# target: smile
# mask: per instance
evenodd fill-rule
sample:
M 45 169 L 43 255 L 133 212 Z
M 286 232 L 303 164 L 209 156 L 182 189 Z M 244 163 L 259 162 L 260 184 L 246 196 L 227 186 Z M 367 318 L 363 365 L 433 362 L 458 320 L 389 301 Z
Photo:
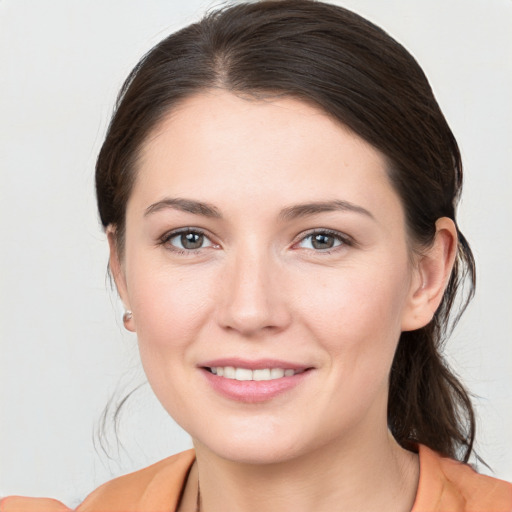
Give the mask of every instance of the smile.
M 217 394 L 227 399 L 245 403 L 255 403 L 268 402 L 283 394 L 290 393 L 304 382 L 310 379 L 315 370 L 314 366 L 304 365 L 300 363 L 274 359 L 249 360 L 235 357 L 205 361 L 198 366 L 209 387 Z
M 291 377 L 298 373 L 302 372 L 303 370 L 276 368 L 270 368 L 254 369 L 254 370 L 246 368 L 229 366 L 218 366 L 208 368 L 212 374 L 229 379 L 241 381 L 266 381 L 280 379 L 284 377 Z

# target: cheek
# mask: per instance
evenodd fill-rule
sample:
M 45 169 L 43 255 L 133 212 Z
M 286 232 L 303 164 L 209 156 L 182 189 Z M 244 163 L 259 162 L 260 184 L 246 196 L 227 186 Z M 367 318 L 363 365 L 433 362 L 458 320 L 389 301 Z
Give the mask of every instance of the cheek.
M 348 382 L 353 392 L 360 393 L 362 385 L 368 388 L 385 385 L 401 330 L 401 318 L 408 291 L 408 274 L 392 262 L 388 265 L 335 269 L 327 275 L 317 275 L 313 285 L 303 282 L 297 296 L 303 297 L 298 307 L 302 312 L 301 317 L 307 328 L 321 344 L 327 355 L 332 369 L 331 377 L 335 383 L 342 379 L 345 387 Z
M 382 329 L 400 331 L 400 320 L 408 291 L 408 278 L 406 273 L 398 271 L 394 265 L 380 265 L 361 268 L 353 268 L 333 269 L 328 273 L 318 273 L 314 279 L 302 280 L 300 285 L 301 289 L 296 291 L 296 297 L 304 297 L 301 301 L 301 308 L 314 324 L 323 329 L 338 331 L 340 334 L 348 332 L 352 333 L 363 332 L 373 329 L 378 331 Z
M 149 383 L 155 394 L 169 414 L 186 430 L 190 430 L 190 416 L 187 412 L 192 407 L 187 397 L 194 396 L 192 374 L 194 367 L 191 357 L 191 348 L 211 316 L 211 305 L 205 298 L 209 289 L 208 284 L 200 273 L 191 269 L 175 269 L 160 267 L 156 270 L 147 265 L 137 265 L 137 272 L 132 272 L 130 295 L 136 330 L 141 361 Z
M 187 268 L 176 269 L 168 265 L 153 265 L 149 262 L 134 265 L 134 270 L 131 274 L 130 291 L 130 302 L 134 314 L 136 329 L 142 356 L 153 354 L 158 356 L 170 351 L 175 353 L 185 348 L 192 341 L 207 319 L 210 302 L 207 298 L 210 293 L 210 280 L 206 279 L 193 265 Z
M 325 389 L 331 390 L 317 400 L 326 402 L 322 405 L 336 417 L 333 425 L 355 422 L 366 416 L 367 411 L 375 406 L 377 411 L 385 410 L 388 390 L 389 374 L 401 330 L 401 317 L 407 289 L 407 280 L 403 273 L 397 272 L 392 264 L 388 268 L 381 267 L 382 272 L 368 270 L 364 272 L 354 269 L 335 270 L 328 279 L 317 278 L 314 288 L 303 283 L 304 288 L 300 293 L 304 298 L 300 307 L 306 329 L 323 350 L 328 371 Z

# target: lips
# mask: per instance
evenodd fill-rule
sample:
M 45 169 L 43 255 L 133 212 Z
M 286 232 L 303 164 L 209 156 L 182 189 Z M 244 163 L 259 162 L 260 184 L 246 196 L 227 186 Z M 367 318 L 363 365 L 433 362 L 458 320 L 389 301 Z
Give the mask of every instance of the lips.
M 291 390 L 304 380 L 313 368 L 304 365 L 275 360 L 264 360 L 252 361 L 236 359 L 224 359 L 205 362 L 200 367 L 208 383 L 215 392 L 231 400 L 249 403 L 263 402 L 268 401 L 287 391 Z
M 220 366 L 216 367 L 211 367 L 210 370 L 213 374 L 226 378 L 241 381 L 264 381 L 273 380 L 285 377 L 291 377 L 297 373 L 300 373 L 302 370 L 278 368 L 261 368 L 252 370 L 248 368 L 228 366 Z

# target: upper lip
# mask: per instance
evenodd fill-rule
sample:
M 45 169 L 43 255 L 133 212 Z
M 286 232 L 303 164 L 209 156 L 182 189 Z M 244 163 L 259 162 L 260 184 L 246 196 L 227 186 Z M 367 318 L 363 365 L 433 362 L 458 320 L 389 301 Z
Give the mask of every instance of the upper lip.
M 275 368 L 299 370 L 302 371 L 312 367 L 311 366 L 282 360 L 272 359 L 261 359 L 251 360 L 240 358 L 234 358 L 222 358 L 206 361 L 198 365 L 200 367 L 206 368 L 219 367 L 225 367 L 230 366 L 230 367 L 250 369 L 253 370 L 270 368 L 269 369 Z

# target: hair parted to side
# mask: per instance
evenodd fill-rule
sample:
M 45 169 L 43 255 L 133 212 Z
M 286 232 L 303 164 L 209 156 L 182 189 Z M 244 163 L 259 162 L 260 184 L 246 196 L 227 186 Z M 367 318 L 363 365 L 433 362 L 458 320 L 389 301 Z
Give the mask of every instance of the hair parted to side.
M 115 111 L 97 161 L 96 184 L 99 212 L 103 226 L 114 226 L 119 252 L 123 252 L 126 205 L 137 176 L 137 159 L 142 146 L 149 135 L 170 111 L 186 98 L 210 88 L 221 88 L 245 97 L 261 98 L 289 96 L 314 104 L 381 151 L 387 157 L 389 177 L 403 204 L 411 245 L 421 250 L 434 240 L 436 219 L 443 217 L 454 219 L 462 184 L 462 163 L 457 143 L 435 99 L 427 79 L 414 58 L 398 43 L 382 30 L 358 15 L 340 7 L 311 0 L 264 0 L 230 6 L 208 13 L 201 21 L 170 35 L 145 55 L 128 77 L 120 93 Z M 445 455 L 467 461 L 472 451 L 475 432 L 474 412 L 468 394 L 443 359 L 442 350 L 445 338 L 473 295 L 475 278 L 474 259 L 465 237 L 458 231 L 458 253 L 454 268 L 441 304 L 432 321 L 422 329 L 402 333 L 391 370 L 388 411 L 389 429 L 403 447 L 420 442 Z M 466 279 L 470 282 L 458 312 L 453 312 L 456 297 Z

